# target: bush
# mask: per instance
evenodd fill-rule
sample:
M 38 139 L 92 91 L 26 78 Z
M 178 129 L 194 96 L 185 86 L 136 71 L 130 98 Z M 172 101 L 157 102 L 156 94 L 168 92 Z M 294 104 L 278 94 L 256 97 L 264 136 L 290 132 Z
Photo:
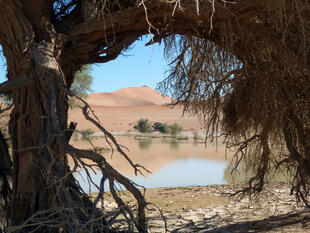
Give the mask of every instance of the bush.
M 179 124 L 175 123 L 174 123 L 170 125 L 169 126 L 169 130 L 172 136 L 173 134 L 174 136 L 179 134 L 182 130 L 183 129 Z
M 144 133 L 150 133 L 154 130 L 153 129 L 148 120 L 149 119 L 141 119 L 137 122 L 139 123 L 133 127 L 139 131 L 139 132 Z
M 82 140 L 93 140 L 95 137 L 92 135 L 96 132 L 95 131 L 89 128 L 88 129 L 82 130 L 80 132 L 82 136 Z
M 169 130 L 169 126 L 165 123 L 164 124 L 159 122 L 155 122 L 153 125 L 154 130 L 157 131 L 158 131 L 164 134 L 167 134 Z

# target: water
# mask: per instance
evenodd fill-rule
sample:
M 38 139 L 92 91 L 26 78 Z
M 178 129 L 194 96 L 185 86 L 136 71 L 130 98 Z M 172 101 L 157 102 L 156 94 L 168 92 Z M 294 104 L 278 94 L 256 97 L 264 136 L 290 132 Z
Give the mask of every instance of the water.
M 222 162 L 205 159 L 182 159 L 172 164 L 170 164 L 162 168 L 155 173 L 147 176 L 126 176 L 137 184 L 147 188 L 168 187 L 177 187 L 181 186 L 202 185 L 225 184 L 227 183 L 224 178 L 224 173 L 227 166 L 227 162 Z M 80 183 L 84 191 L 89 192 L 96 192 L 97 190 L 93 184 L 90 191 L 89 189 L 89 184 L 86 178 L 85 171 L 81 171 L 76 177 Z M 102 176 L 101 173 L 94 174 L 96 173 L 91 172 L 92 181 L 98 185 L 99 185 Z M 108 183 L 106 180 L 105 186 L 105 190 L 109 190 Z
M 130 151 L 128 153 L 132 160 L 144 166 L 153 173 L 146 176 L 134 176 L 133 170 L 125 159 L 120 154 L 115 154 L 111 157 L 106 155 L 107 161 L 116 169 L 121 173 L 128 177 L 136 183 L 147 188 L 201 185 L 224 184 L 228 182 L 226 182 L 224 175 L 229 163 L 225 158 L 225 151 L 224 146 L 211 144 L 206 147 L 204 143 L 190 139 L 156 138 L 148 138 L 119 136 L 117 139 L 122 144 L 129 148 Z M 94 186 L 89 189 L 89 184 L 86 178 L 85 171 L 81 171 L 76 177 L 79 181 L 83 189 L 88 192 L 97 192 Z M 101 176 L 100 172 L 96 174 L 92 173 L 91 176 L 93 181 L 98 185 L 100 184 Z M 87 148 L 87 142 L 80 141 L 75 143 L 79 148 Z M 105 146 L 103 141 L 95 141 L 95 145 Z M 108 190 L 108 185 L 106 181 L 105 190 Z
M 224 172 L 228 164 L 225 162 L 214 161 L 206 159 L 189 159 L 185 160 L 183 159 L 171 164 L 166 166 L 161 169 L 154 174 L 146 177 L 129 177 L 137 183 L 149 188 L 160 187 L 174 187 L 179 186 L 202 185 L 222 184 L 226 183 L 224 179 Z

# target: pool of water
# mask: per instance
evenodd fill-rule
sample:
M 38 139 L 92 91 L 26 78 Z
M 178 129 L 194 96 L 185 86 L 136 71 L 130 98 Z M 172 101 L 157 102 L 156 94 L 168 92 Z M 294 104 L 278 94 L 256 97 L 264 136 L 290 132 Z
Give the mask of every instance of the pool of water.
M 210 160 L 208 159 L 196 159 L 181 159 L 173 163 L 163 167 L 154 173 L 146 176 L 127 176 L 135 183 L 147 188 L 167 187 L 189 186 L 194 185 L 204 185 L 223 184 L 227 183 L 224 177 L 224 173 L 226 169 L 228 164 L 227 162 Z M 76 177 L 80 183 L 84 191 L 89 192 L 96 192 L 97 190 L 93 184 L 89 191 L 89 182 L 87 181 L 85 171 L 81 171 Z M 92 171 L 91 175 L 92 179 L 95 184 L 99 185 L 101 180 L 102 176 L 99 172 L 95 174 Z M 105 190 L 109 190 L 108 186 L 108 182 L 106 180 L 105 186 Z
M 220 145 L 210 144 L 206 146 L 202 141 L 198 141 L 191 138 L 186 139 L 164 138 L 133 137 L 118 136 L 117 138 L 120 143 L 128 148 L 128 154 L 133 161 L 142 165 L 152 172 L 152 174 L 145 173 L 146 176 L 134 176 L 132 167 L 128 163 L 121 155 L 116 153 L 112 155 L 106 154 L 106 158 L 109 163 L 122 174 L 128 177 L 134 182 L 147 188 L 187 186 L 194 185 L 202 185 L 223 184 L 227 183 L 225 179 L 224 175 L 229 163 L 225 158 L 226 154 L 224 147 Z M 89 190 L 89 183 L 86 177 L 85 171 L 80 171 L 76 177 L 85 191 L 89 192 L 93 192 L 97 191 L 94 185 Z M 92 172 L 91 175 L 93 182 L 99 186 L 102 174 Z M 89 145 L 84 141 L 77 141 L 75 146 L 85 149 Z M 94 143 L 98 146 L 105 146 L 104 140 L 96 140 Z M 108 190 L 108 185 L 106 181 L 105 190 Z
M 136 183 L 147 188 L 188 186 L 195 185 L 205 185 L 233 183 L 244 183 L 255 174 L 247 169 L 246 170 L 245 161 L 240 162 L 237 172 L 231 174 L 234 167 L 230 162 L 232 155 L 226 152 L 224 146 L 220 144 L 207 144 L 207 147 L 202 141 L 198 141 L 191 138 L 186 139 L 164 138 L 159 138 L 118 136 L 117 141 L 128 148 L 128 154 L 134 163 L 140 163 L 153 173 L 151 174 L 144 173 L 146 176 L 135 176 L 133 168 L 129 164 L 120 154 L 116 153 L 112 155 L 108 153 L 104 154 L 107 161 L 119 172 L 129 178 Z M 86 177 L 85 171 L 81 171 L 75 175 L 82 187 L 87 192 L 96 192 L 97 190 L 93 184 L 89 189 L 89 183 Z M 267 179 L 269 183 L 282 182 L 287 182 L 291 178 L 285 173 L 280 173 L 274 174 L 271 172 Z M 101 175 L 102 174 L 91 172 L 91 178 L 96 185 L 100 185 Z M 84 141 L 76 141 L 75 146 L 84 149 L 89 147 L 88 143 Z M 97 146 L 106 146 L 104 140 L 99 139 L 92 142 Z M 105 185 L 105 190 L 109 190 L 107 181 Z

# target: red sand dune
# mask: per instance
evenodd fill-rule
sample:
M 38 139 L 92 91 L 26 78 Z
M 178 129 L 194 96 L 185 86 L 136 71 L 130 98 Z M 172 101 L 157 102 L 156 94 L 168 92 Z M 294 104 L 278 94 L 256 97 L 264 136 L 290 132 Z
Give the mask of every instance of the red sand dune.
M 133 125 L 141 118 L 148 119 L 152 122 L 157 121 L 170 124 L 175 122 L 181 125 L 185 130 L 198 131 L 201 127 L 197 117 L 186 114 L 182 117 L 183 110 L 183 106 L 176 106 L 173 108 L 167 105 L 173 101 L 171 97 L 164 96 L 151 88 L 146 86 L 141 87 L 131 87 L 108 93 L 100 93 L 90 94 L 86 100 L 93 109 L 103 125 L 110 131 L 125 132 L 133 129 Z M 78 129 L 92 128 L 93 130 L 98 131 L 92 124 L 84 119 L 80 109 L 74 109 L 69 111 L 69 120 L 74 121 L 78 123 Z
M 128 98 L 136 99 L 140 100 L 143 99 L 154 104 L 159 105 L 170 104 L 173 100 L 172 98 L 161 94 L 158 92 L 147 86 L 142 86 L 144 87 L 133 87 L 121 89 L 117 91 L 114 92 L 114 94 L 120 96 Z
M 157 105 L 161 105 L 168 104 L 172 102 L 172 98 L 162 95 L 148 86 L 141 87 L 133 87 L 121 89 L 117 91 L 108 93 L 99 93 L 91 94 L 88 100 L 89 104 L 99 106 L 121 107 L 130 106 L 136 106 Z

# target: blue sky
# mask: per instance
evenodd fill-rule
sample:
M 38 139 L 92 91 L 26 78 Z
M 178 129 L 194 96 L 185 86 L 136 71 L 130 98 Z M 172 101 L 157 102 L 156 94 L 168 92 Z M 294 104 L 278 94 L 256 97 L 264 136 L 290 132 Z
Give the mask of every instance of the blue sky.
M 115 60 L 103 64 L 93 65 L 93 70 L 91 73 L 94 78 L 92 88 L 94 92 L 111 92 L 123 88 L 134 86 L 140 86 L 147 85 L 155 89 L 158 82 L 162 81 L 166 76 L 165 72 L 168 68 L 167 63 L 164 58 L 163 53 L 164 46 L 156 44 L 148 46 L 143 46 L 149 41 L 149 37 L 146 37 L 142 40 L 135 42 L 130 50 L 125 53 L 126 56 L 120 56 Z M 0 82 L 4 82 L 5 78 L 6 69 L 3 58 L 0 58 Z
M 92 89 L 96 92 L 107 92 L 114 91 L 118 89 L 133 86 L 140 86 L 147 85 L 153 88 L 156 88 L 157 83 L 163 80 L 165 76 L 165 72 L 168 68 L 163 55 L 163 45 L 157 45 L 143 46 L 149 40 L 144 40 L 142 41 L 136 41 L 132 49 L 125 53 L 129 56 L 120 56 L 115 60 L 98 66 L 94 65 L 92 74 L 94 78 L 93 87 Z

